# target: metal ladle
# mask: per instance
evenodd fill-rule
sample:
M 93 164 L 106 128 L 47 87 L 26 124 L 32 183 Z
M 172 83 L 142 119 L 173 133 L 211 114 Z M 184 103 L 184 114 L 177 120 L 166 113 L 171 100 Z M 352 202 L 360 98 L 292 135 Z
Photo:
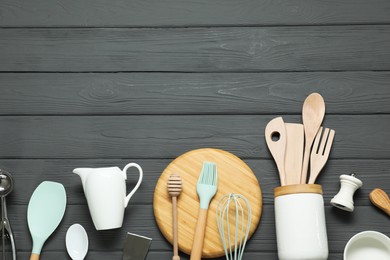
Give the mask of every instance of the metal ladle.
M 0 169 L 0 187 L 1 209 L 1 218 L 2 220 L 1 224 L 2 246 L 2 252 L 3 260 L 5 260 L 5 241 L 6 235 L 5 231 L 7 231 L 11 243 L 13 260 L 16 260 L 16 252 L 14 238 L 9 221 L 7 214 L 6 201 L 5 197 L 13 190 L 14 184 L 13 179 L 10 173 L 6 171 Z

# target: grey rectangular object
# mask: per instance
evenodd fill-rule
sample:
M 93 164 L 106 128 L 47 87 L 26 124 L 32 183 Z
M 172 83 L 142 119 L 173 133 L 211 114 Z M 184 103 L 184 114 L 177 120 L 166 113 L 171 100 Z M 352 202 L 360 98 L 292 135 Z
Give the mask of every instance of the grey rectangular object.
M 123 256 L 123 260 L 144 260 L 146 257 L 148 253 L 150 245 L 151 245 L 152 239 L 147 237 L 141 236 L 136 234 L 128 233 L 124 247 Z

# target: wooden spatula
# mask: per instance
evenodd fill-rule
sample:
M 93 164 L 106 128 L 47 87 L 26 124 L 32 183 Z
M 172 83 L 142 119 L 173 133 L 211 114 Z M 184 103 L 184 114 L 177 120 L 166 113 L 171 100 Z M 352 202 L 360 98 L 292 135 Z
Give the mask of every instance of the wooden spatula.
M 377 188 L 370 193 L 370 201 L 377 207 L 382 210 L 390 216 L 390 200 L 388 196 L 384 190 Z
M 285 170 L 285 163 L 286 141 L 286 128 L 282 117 L 277 117 L 270 121 L 267 125 L 265 131 L 265 137 L 267 145 L 276 163 L 278 169 L 280 180 L 282 186 L 286 185 Z
M 300 184 L 301 178 L 302 165 L 304 145 L 304 129 L 302 124 L 289 123 L 285 123 L 287 136 L 286 152 L 285 157 L 285 164 L 286 184 L 289 185 L 296 184 Z

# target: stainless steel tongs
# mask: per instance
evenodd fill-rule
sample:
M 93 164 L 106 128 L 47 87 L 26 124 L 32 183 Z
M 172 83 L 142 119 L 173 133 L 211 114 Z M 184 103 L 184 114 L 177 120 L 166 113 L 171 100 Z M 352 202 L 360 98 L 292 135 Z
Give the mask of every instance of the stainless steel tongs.
M 12 191 L 14 185 L 13 180 L 10 174 L 5 171 L 0 169 L 0 181 L 1 215 L 1 221 L 0 225 L 1 233 L 0 233 L 2 241 L 2 260 L 6 260 L 6 247 L 5 249 L 6 240 L 10 240 L 12 251 L 12 260 L 16 260 L 16 250 L 15 246 L 14 237 L 7 214 L 6 201 L 5 197 Z

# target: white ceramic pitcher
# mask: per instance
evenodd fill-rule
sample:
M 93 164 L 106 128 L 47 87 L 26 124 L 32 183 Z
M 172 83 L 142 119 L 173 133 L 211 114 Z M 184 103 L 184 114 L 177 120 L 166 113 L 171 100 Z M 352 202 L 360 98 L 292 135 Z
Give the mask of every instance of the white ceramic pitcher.
M 133 195 L 141 184 L 143 176 L 142 168 L 137 163 L 128 163 L 122 171 L 117 167 L 93 168 L 77 168 L 72 171 L 81 177 L 84 192 L 88 203 L 89 210 L 96 230 L 103 230 L 119 228 L 122 226 L 124 215 L 124 211 Z M 131 192 L 126 197 L 126 187 L 127 171 L 130 167 L 134 167 L 138 169 L 139 173 L 139 178 L 137 183 Z

